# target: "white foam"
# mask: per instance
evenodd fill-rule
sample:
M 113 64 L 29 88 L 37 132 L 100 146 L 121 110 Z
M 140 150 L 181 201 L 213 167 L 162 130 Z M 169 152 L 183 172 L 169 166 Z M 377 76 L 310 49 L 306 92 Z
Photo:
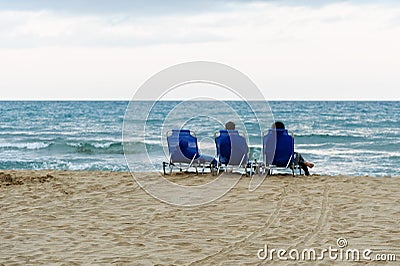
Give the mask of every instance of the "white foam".
M 22 149 L 35 150 L 41 149 L 49 147 L 52 143 L 36 142 L 32 142 L 28 143 L 0 143 L 0 148 L 18 149 Z

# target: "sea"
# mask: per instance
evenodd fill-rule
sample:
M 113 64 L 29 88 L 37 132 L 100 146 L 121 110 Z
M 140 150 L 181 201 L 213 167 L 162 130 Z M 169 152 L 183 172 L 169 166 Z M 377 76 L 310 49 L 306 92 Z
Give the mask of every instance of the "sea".
M 174 127 L 186 128 L 195 132 L 199 140 L 200 152 L 209 155 L 215 155 L 214 133 L 228 120 L 236 119 L 239 131 L 246 135 L 249 142 L 251 159 L 262 160 L 262 146 L 259 142 L 263 130 L 268 128 L 273 121 L 282 121 L 295 138 L 295 148 L 306 160 L 315 164 L 310 174 L 331 175 L 372 176 L 400 176 L 400 101 L 271 101 L 267 103 L 270 109 L 264 109 L 265 103 L 254 102 L 252 106 L 264 105 L 258 112 L 271 112 L 261 123 L 250 114 L 252 111 L 247 102 L 233 101 L 224 102 L 224 106 L 233 106 L 234 117 L 222 109 L 220 102 L 206 101 L 194 101 L 189 104 L 200 114 L 205 110 L 213 110 L 219 117 L 200 115 L 193 119 L 192 113 L 183 108 L 174 111 L 181 101 L 166 101 L 153 103 L 142 101 L 0 101 L 0 170 L 19 169 L 95 170 L 106 171 L 162 171 L 162 162 L 168 160 L 167 144 L 163 136 Z M 146 114 L 149 104 L 156 107 L 152 115 Z M 133 138 L 125 139 L 123 135 L 124 130 L 128 130 Z M 129 153 L 129 157 L 133 162 L 128 163 L 124 152 Z M 130 146 L 128 150 L 124 144 L 129 142 Z M 131 111 L 126 115 L 128 105 Z

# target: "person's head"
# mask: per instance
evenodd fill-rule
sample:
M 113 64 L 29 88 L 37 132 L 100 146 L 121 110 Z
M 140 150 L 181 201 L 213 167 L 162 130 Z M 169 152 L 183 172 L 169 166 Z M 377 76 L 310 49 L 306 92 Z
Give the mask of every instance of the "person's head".
M 225 129 L 228 130 L 235 130 L 235 123 L 230 121 L 228 121 L 225 125 Z
M 281 129 L 285 129 L 285 127 L 283 123 L 284 122 L 276 121 L 272 126 L 272 128 Z

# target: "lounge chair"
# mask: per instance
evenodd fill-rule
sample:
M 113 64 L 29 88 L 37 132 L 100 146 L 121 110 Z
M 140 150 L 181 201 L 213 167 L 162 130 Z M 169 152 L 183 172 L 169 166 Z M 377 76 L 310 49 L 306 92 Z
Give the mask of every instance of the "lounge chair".
M 197 175 L 198 173 L 198 167 L 202 167 L 202 172 L 203 174 L 207 163 L 211 169 L 211 164 L 215 164 L 215 158 L 207 156 L 202 156 L 199 152 L 197 140 L 195 133 L 188 130 L 180 129 L 182 130 L 173 130 L 167 132 L 167 138 L 169 154 L 169 162 L 163 162 L 163 168 L 164 176 L 166 173 L 166 168 L 169 167 L 169 174 L 171 174 L 174 167 L 179 167 L 180 172 L 186 167 L 185 171 L 189 171 L 190 168 L 194 168 Z
M 248 161 L 249 157 L 248 152 L 249 154 L 248 146 L 246 140 L 243 136 L 240 136 L 237 130 L 219 130 L 219 136 L 217 136 L 218 132 L 214 134 L 217 152 L 217 161 L 216 170 L 217 176 L 221 170 L 225 170 L 231 167 L 233 171 L 237 171 L 244 170 L 244 174 L 252 174 L 252 167 Z
M 293 134 L 289 135 L 287 129 L 269 129 L 267 134 L 263 135 L 263 151 L 264 163 L 263 167 L 265 172 L 270 175 L 272 175 L 274 169 L 286 169 L 290 168 L 292 171 L 292 175 L 295 176 L 295 169 L 298 168 L 301 175 L 301 168 L 297 165 L 295 165 L 294 140 Z

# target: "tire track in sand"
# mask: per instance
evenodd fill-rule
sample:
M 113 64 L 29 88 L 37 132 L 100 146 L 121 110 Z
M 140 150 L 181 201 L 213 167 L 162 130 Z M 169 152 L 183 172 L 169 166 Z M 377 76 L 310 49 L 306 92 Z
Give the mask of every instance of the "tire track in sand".
M 329 195 L 330 189 L 328 185 L 327 184 L 324 188 L 322 201 L 321 202 L 321 210 L 316 224 L 313 230 L 312 230 L 304 236 L 302 240 L 296 243 L 292 246 L 287 249 L 289 250 L 294 249 L 298 249 L 300 245 L 304 246 L 313 239 L 320 233 L 322 232 L 324 225 L 325 225 L 330 211 L 329 206 Z
M 208 261 L 209 260 L 220 255 L 224 255 L 228 253 L 232 250 L 234 250 L 241 246 L 247 241 L 252 238 L 253 238 L 258 235 L 263 235 L 268 228 L 274 223 L 281 210 L 283 203 L 284 200 L 287 194 L 287 190 L 290 184 L 284 187 L 282 192 L 279 197 L 279 201 L 274 211 L 268 218 L 264 224 L 264 225 L 259 228 L 261 229 L 256 230 L 240 240 L 237 241 L 228 246 L 226 246 L 222 248 L 218 251 L 205 257 L 198 260 L 192 261 L 194 262 L 189 263 L 189 265 L 196 265 L 200 264 L 202 265 Z

